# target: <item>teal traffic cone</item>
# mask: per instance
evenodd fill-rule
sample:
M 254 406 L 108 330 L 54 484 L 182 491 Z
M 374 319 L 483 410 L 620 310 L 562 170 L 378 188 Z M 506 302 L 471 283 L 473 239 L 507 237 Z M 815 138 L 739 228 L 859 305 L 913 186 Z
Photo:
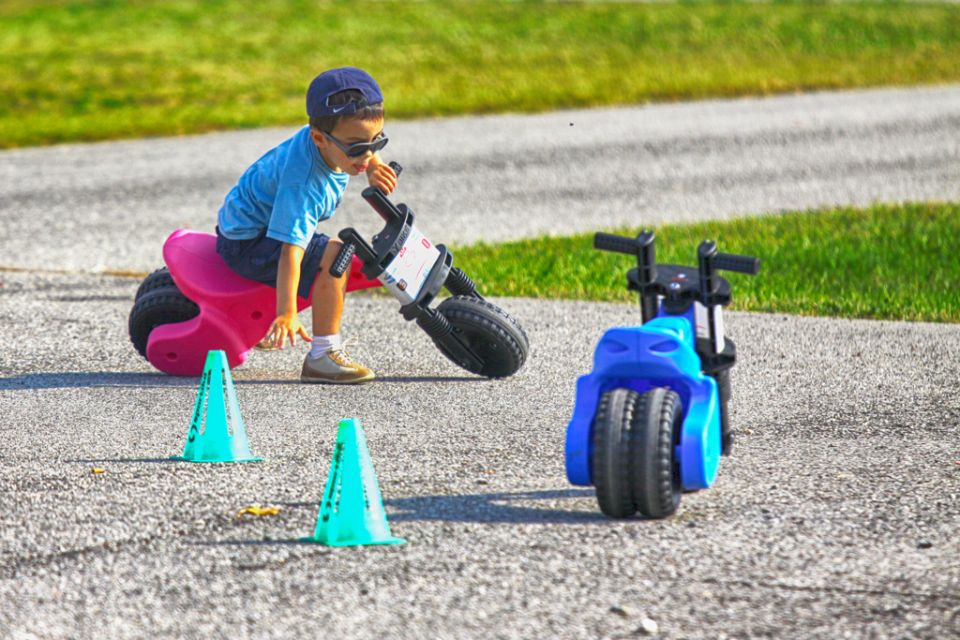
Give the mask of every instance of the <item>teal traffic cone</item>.
M 253 455 L 250 449 L 227 359 L 224 350 L 209 351 L 201 378 L 183 455 L 174 459 L 193 462 L 247 462 L 262 460 Z M 229 405 L 229 421 L 227 411 Z
M 403 544 L 404 540 L 393 536 L 387 520 L 377 480 L 362 427 L 358 420 L 345 419 L 340 421 L 330 469 L 319 511 L 318 519 L 314 535 L 302 540 L 334 547 L 368 545 Z

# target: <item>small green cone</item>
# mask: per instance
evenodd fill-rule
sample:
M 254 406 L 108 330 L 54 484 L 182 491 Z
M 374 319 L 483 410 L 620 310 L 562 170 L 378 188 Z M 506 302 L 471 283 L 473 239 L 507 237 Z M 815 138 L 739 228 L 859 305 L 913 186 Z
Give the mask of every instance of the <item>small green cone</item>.
M 262 460 L 253 455 L 250 449 L 225 352 L 209 350 L 201 378 L 183 455 L 174 459 L 193 462 L 246 462 Z M 229 404 L 229 423 L 227 412 Z
M 393 536 L 387 520 L 376 476 L 361 424 L 355 419 L 345 419 L 340 421 L 330 469 L 319 511 L 318 519 L 314 535 L 301 540 L 335 547 L 344 546 L 404 544 L 404 540 Z

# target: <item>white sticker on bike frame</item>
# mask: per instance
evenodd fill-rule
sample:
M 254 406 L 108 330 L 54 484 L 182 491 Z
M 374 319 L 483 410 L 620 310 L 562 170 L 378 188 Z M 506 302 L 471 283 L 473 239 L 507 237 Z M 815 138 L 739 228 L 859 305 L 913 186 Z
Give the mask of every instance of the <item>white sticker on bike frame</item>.
M 441 253 L 415 227 L 411 227 L 408 237 L 395 258 L 390 263 L 378 278 L 384 285 L 398 300 L 403 305 L 409 304 L 416 299 L 424 285 L 429 274 Z
M 714 348 L 717 353 L 722 352 L 725 347 L 725 343 L 724 326 L 722 316 L 722 308 L 720 305 L 716 305 L 714 309 L 713 321 L 714 343 Z
M 694 312 L 696 335 L 697 338 L 709 338 L 709 323 L 707 310 L 705 306 L 699 302 L 695 301 L 694 304 Z

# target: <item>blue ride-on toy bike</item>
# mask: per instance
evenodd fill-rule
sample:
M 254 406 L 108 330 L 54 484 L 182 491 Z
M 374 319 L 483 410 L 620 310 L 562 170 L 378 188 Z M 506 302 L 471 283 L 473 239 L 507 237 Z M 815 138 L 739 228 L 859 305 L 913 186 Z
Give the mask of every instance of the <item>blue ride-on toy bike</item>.
M 703 241 L 698 248 L 698 268 L 655 264 L 654 233 L 643 231 L 635 239 L 597 232 L 593 241 L 596 249 L 634 255 L 638 265 L 627 273 L 628 288 L 639 293 L 643 325 L 611 328 L 601 338 L 595 351 L 593 372 L 578 379 L 574 412 L 567 429 L 565 458 L 568 480 L 575 485 L 594 486 L 601 511 L 610 517 L 627 518 L 637 512 L 649 518 L 664 518 L 677 510 L 682 492 L 710 488 L 716 479 L 720 456 L 729 454 L 732 440 L 727 408 L 730 392 L 730 370 L 736 359 L 735 343 L 724 337 L 721 309 L 731 301 L 731 285 L 715 271 L 725 270 L 754 275 L 760 270 L 758 258 L 720 253 L 713 241 Z

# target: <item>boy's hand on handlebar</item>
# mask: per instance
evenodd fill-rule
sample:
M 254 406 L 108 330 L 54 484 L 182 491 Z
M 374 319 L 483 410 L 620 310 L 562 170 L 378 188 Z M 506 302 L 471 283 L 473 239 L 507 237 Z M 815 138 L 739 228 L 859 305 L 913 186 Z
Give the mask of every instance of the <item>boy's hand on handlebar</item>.
M 295 336 L 298 335 L 306 342 L 311 342 L 312 340 L 309 334 L 299 321 L 297 314 L 282 314 L 277 317 L 271 325 L 266 337 L 277 349 L 283 349 L 285 340 L 289 337 L 290 347 L 294 346 L 295 342 Z
M 396 187 L 398 179 L 396 172 L 386 163 L 381 163 L 375 164 L 371 163 L 367 170 L 368 181 L 370 185 L 378 188 L 387 195 L 391 194 Z

